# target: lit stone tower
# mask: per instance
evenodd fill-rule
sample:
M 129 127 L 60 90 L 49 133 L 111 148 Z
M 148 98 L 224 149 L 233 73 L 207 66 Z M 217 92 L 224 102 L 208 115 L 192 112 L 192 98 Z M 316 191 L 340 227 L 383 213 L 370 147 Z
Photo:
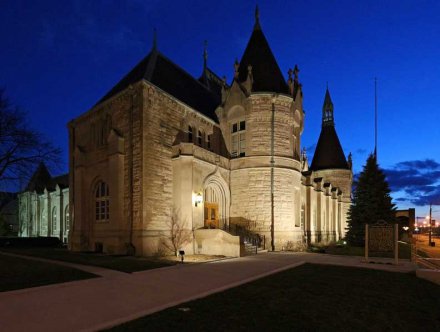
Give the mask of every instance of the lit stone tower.
M 339 239 L 345 235 L 346 219 L 346 215 L 351 201 L 352 173 L 351 157 L 350 154 L 348 163 L 335 129 L 334 116 L 334 107 L 327 87 L 322 112 L 322 127 L 315 152 L 310 169 L 313 173 L 314 179 L 321 179 L 325 183 L 331 183 L 332 189 L 342 191 L 342 196 L 338 203 L 341 205 L 340 214 L 332 217 L 326 216 L 330 219 L 328 231 L 330 234 L 328 240 L 335 240 Z M 316 234 L 316 238 L 320 238 L 320 234 Z
M 231 198 L 230 221 L 231 228 L 236 225 L 265 237 L 268 250 L 281 250 L 301 240 L 300 221 L 300 197 L 301 179 L 300 148 L 300 136 L 303 130 L 304 113 L 303 115 L 301 85 L 298 81 L 298 68 L 289 71 L 289 78 L 286 82 L 259 24 L 259 13 L 257 8 L 253 32 L 240 62 L 236 60 L 234 78 L 230 88 L 224 88 L 222 92 L 222 104 L 216 111 L 230 156 L 230 180 Z

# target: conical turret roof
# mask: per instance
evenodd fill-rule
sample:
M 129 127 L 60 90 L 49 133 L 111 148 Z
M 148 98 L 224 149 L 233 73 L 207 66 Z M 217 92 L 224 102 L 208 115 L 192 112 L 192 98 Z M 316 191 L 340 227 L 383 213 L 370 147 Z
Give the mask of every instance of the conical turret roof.
M 310 169 L 314 171 L 326 169 L 349 169 L 349 167 L 340 142 L 334 126 L 333 113 L 333 105 L 328 88 L 327 88 L 324 100 L 323 109 L 322 129 L 318 141 Z
M 248 66 L 251 65 L 252 69 L 253 82 L 252 89 L 253 92 L 265 92 L 288 93 L 288 87 L 264 34 L 261 28 L 257 14 L 254 28 L 251 36 L 240 62 L 239 70 L 239 81 L 242 82 L 246 81 L 248 74 Z

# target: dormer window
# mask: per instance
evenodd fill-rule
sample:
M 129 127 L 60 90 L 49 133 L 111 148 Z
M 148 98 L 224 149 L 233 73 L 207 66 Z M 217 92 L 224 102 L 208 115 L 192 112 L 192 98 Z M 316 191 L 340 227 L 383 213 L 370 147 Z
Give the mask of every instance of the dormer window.
M 246 127 L 244 119 L 243 121 L 238 121 L 234 123 L 231 124 L 231 156 L 234 157 L 241 157 L 245 156 L 246 142 L 246 138 L 245 134 Z

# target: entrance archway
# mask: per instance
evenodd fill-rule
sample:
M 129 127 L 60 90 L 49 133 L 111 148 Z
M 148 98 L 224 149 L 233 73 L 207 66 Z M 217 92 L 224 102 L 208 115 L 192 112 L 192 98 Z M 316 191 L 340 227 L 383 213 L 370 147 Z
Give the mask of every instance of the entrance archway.
M 204 210 L 204 221 L 205 227 L 227 229 L 229 225 L 230 191 L 229 193 L 229 188 L 225 180 L 220 175 L 216 174 L 208 177 L 204 182 L 204 199 L 205 203 Z

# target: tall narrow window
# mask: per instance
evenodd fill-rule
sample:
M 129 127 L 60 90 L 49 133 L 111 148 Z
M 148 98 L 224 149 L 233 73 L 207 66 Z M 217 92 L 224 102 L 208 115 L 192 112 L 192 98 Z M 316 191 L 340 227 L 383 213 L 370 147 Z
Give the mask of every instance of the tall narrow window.
M 234 157 L 240 157 L 245 156 L 246 144 L 246 128 L 245 121 L 238 121 L 240 122 L 233 123 L 231 126 L 231 156 Z
M 201 131 L 199 129 L 197 137 L 197 141 L 199 146 L 202 146 L 202 139 L 203 135 Z
M 56 207 L 53 207 L 52 212 L 52 233 L 55 233 L 57 230 L 57 214 Z
M 192 143 L 193 141 L 193 130 L 191 126 L 188 126 L 188 142 Z
M 109 220 L 109 189 L 107 184 L 103 182 L 99 182 L 95 190 L 95 220 L 99 222 L 104 222 Z
M 211 149 L 211 136 L 213 135 L 207 135 L 207 147 L 210 151 Z
M 69 205 L 67 205 L 65 209 L 65 214 L 64 212 L 65 218 L 64 216 L 65 224 L 65 228 L 64 228 L 66 232 L 69 231 L 70 225 L 70 220 Z

